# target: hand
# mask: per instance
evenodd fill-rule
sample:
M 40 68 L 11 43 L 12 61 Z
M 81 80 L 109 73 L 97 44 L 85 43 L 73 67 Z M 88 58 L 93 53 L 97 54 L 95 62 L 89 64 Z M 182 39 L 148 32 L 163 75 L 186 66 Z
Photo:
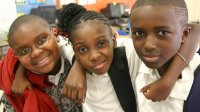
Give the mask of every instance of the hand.
M 76 60 L 72 67 L 65 82 L 63 89 L 64 93 L 65 96 L 72 100 L 78 101 L 77 102 L 78 106 L 79 105 L 84 102 L 84 101 L 86 94 L 87 85 L 86 80 L 85 71 Z
M 30 83 L 27 79 L 23 79 L 15 78 L 13 82 L 11 87 L 11 91 L 16 94 L 19 95 L 23 94 L 24 90 L 27 88 L 30 90 L 32 90 L 32 87 Z
M 154 101 L 152 102 L 164 100 L 167 99 L 167 98 L 169 95 L 173 86 L 173 84 L 169 83 L 165 80 L 163 80 L 162 78 L 158 80 L 147 85 L 141 89 L 141 91 L 147 99 Z
M 27 79 L 25 75 L 26 74 L 26 70 L 20 63 L 15 73 L 15 77 L 12 84 L 11 89 L 12 92 L 18 95 L 21 95 L 26 88 L 30 89 L 31 91 L 32 88 L 30 83 Z

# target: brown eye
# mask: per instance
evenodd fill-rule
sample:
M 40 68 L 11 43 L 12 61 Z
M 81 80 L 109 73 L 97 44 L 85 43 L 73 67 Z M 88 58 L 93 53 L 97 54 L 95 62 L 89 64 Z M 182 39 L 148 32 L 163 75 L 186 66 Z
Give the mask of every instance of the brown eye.
M 80 47 L 79 50 L 80 53 L 82 54 L 86 53 L 88 49 L 85 47 Z
M 142 30 L 133 30 L 132 32 L 132 36 L 136 38 L 140 38 L 144 37 L 145 34 L 144 33 Z
M 99 41 L 98 43 L 98 47 L 101 48 L 105 46 L 106 45 L 106 41 Z
M 18 56 L 24 56 L 30 53 L 31 52 L 31 48 L 24 48 L 26 49 L 19 50 L 17 53 Z
M 159 30 L 161 31 L 158 31 L 158 35 L 163 36 L 165 36 L 169 34 L 169 32 L 163 30 Z
M 43 37 L 38 40 L 37 45 L 42 45 L 46 42 L 48 38 L 47 37 Z
M 136 34 L 135 35 L 138 37 L 140 37 L 144 35 L 142 31 L 138 31 L 134 33 Z

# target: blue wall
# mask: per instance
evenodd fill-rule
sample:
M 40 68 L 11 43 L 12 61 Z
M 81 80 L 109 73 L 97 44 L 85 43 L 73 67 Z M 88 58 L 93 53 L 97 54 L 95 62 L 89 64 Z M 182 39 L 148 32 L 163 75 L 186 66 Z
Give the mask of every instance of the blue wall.
M 55 5 L 54 0 L 46 0 L 45 2 L 41 3 L 37 3 L 37 0 L 23 0 L 25 1 L 24 4 L 20 4 L 20 5 L 16 3 L 17 13 L 29 14 L 32 8 L 37 8 L 38 6 L 51 5 Z

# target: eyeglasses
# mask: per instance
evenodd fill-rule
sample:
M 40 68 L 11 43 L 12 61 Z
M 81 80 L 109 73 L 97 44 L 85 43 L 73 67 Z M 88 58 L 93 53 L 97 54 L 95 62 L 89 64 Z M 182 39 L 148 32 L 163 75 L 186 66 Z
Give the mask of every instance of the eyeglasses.
M 47 46 L 51 37 L 51 35 L 47 35 L 49 36 L 43 36 L 40 38 L 38 40 L 34 46 L 33 44 L 33 46 L 18 50 L 17 52 L 16 50 L 16 56 L 18 57 L 29 56 L 31 54 L 32 50 L 33 47 L 40 48 L 40 49 L 46 46 L 46 44 Z

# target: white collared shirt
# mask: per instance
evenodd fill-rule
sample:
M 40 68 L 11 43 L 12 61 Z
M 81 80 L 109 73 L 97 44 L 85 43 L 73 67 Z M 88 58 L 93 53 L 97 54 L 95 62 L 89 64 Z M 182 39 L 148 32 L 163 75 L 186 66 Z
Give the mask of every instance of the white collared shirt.
M 136 96 L 138 104 L 138 112 L 182 112 L 183 108 L 183 103 L 184 101 L 187 97 L 189 93 L 192 84 L 193 78 L 193 73 L 197 66 L 200 62 L 200 58 L 198 54 L 195 55 L 187 68 L 184 69 L 182 73 L 182 78 L 177 81 L 174 86 L 167 100 L 159 102 L 153 102 L 145 98 L 143 94 L 139 92 L 141 88 L 150 83 L 159 79 L 160 75 L 158 74 L 157 70 L 154 70 L 150 69 L 144 65 L 137 55 L 134 48 L 132 44 L 132 40 L 128 38 L 126 39 L 117 39 L 118 44 L 121 45 L 125 45 L 126 49 L 126 54 L 128 62 L 129 70 L 134 89 L 135 92 L 136 90 Z M 103 74 L 105 75 L 95 77 L 95 75 L 87 77 L 88 85 L 86 100 L 84 104 L 83 105 L 83 111 L 86 112 L 122 112 L 121 105 L 120 106 L 115 92 L 108 74 Z M 66 46 L 63 50 L 71 54 L 71 51 L 66 49 L 65 50 Z
M 61 55 L 61 67 L 59 71 L 56 75 L 49 75 L 49 81 L 53 83 L 54 85 L 58 85 L 60 78 L 60 77 L 64 72 L 64 59 Z M 66 75 L 65 73 L 64 75 Z
M 93 73 L 92 75 L 88 73 L 87 74 L 87 91 L 85 101 L 82 106 L 83 108 L 83 112 L 124 112 L 120 104 L 116 94 L 110 78 L 108 75 L 108 73 L 106 73 L 102 75 L 97 75 Z M 141 62 L 137 56 L 133 56 L 137 53 L 134 52 L 134 48 L 132 42 L 133 41 L 129 38 L 125 39 L 122 39 L 124 40 L 120 42 L 124 43 L 119 45 L 125 45 L 126 49 L 126 54 L 128 62 L 129 70 L 131 77 L 135 78 L 137 70 L 134 69 L 138 69 L 138 66 L 135 65 L 138 65 L 140 61 Z
M 70 43 L 69 42 L 68 38 L 65 39 L 61 36 L 57 37 L 59 38 L 58 46 L 61 54 L 61 67 L 59 71 L 56 75 L 49 75 L 49 81 L 56 85 L 58 85 L 60 77 L 64 72 L 64 59 L 68 59 L 71 64 L 72 64 L 72 59 L 74 55 L 73 49 Z M 66 75 L 65 73 L 64 75 Z
M 182 72 L 182 78 L 177 80 L 168 98 L 165 100 L 158 102 L 153 102 L 150 100 L 146 99 L 144 95 L 140 91 L 140 89 L 146 85 L 159 79 L 160 79 L 160 75 L 158 74 L 157 70 L 148 68 L 145 64 L 142 63 L 140 67 L 139 72 L 137 76 L 135 84 L 136 84 L 136 88 L 138 105 L 139 112 L 183 112 L 183 108 L 184 100 L 186 100 L 189 94 L 193 81 L 194 76 L 193 73 L 197 67 L 200 63 L 200 58 L 198 54 L 195 54 L 195 55 L 192 60 L 189 64 Z
M 115 92 L 112 84 L 110 78 L 107 73 L 102 75 L 98 75 L 92 74 L 92 75 L 88 73 L 86 74 L 87 78 L 87 89 L 85 101 L 82 106 L 83 108 L 83 112 L 123 112 L 123 110 L 120 104 L 116 94 Z

